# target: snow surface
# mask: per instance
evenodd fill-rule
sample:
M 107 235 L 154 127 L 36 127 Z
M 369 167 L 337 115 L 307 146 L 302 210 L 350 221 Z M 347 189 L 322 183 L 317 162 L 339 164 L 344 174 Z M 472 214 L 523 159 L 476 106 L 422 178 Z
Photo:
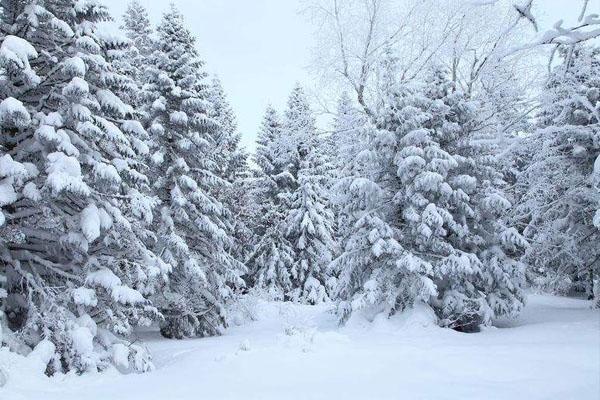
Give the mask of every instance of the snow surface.
M 370 322 L 354 318 L 345 328 L 338 328 L 328 305 L 304 306 L 287 303 L 269 303 L 258 301 L 252 310 L 259 320 L 230 328 L 223 337 L 176 341 L 163 339 L 154 331 L 140 333 L 154 354 L 155 371 L 139 375 L 123 375 L 114 370 L 99 374 L 71 375 L 46 378 L 40 375 L 15 376 L 13 372 L 26 371 L 14 368 L 5 387 L 0 389 L 0 398 L 13 400 L 32 399 L 88 400 L 101 399 L 220 399 L 329 399 L 598 399 L 600 391 L 600 312 L 590 309 L 587 301 L 533 294 L 519 320 L 498 323 L 501 328 L 489 328 L 478 334 L 465 334 L 433 326 L 427 309 L 416 310 L 390 319 L 382 317 Z M 115 357 L 126 364 L 124 353 L 115 348 Z

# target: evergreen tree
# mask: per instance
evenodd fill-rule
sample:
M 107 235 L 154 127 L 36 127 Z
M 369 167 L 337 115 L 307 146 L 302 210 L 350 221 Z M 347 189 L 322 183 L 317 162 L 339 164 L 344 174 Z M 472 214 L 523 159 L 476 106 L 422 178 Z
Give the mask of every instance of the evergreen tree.
M 146 57 L 152 53 L 154 46 L 152 38 L 154 33 L 149 19 L 147 11 L 141 3 L 137 0 L 133 0 L 129 2 L 123 18 L 123 24 L 121 28 L 125 33 L 128 39 L 132 41 L 133 46 L 137 51 L 137 55 L 144 56 Z M 138 62 L 143 60 L 139 59 L 134 61 Z
M 366 122 L 357 132 L 357 139 L 354 143 L 354 161 L 344 166 L 340 179 L 334 187 L 340 214 L 345 222 L 342 226 L 342 254 L 332 262 L 332 269 L 339 275 L 334 297 L 339 298 L 338 313 L 343 323 L 355 312 L 367 312 L 371 314 L 382 312 L 390 314 L 404 310 L 419 300 L 427 302 L 435 292 L 435 286 L 431 278 L 433 267 L 430 263 L 415 256 L 402 246 L 403 236 L 398 224 L 397 209 L 393 201 L 394 192 L 398 187 L 394 177 L 393 152 L 397 147 L 395 143 L 396 136 L 385 129 L 379 129 Z M 414 116 L 414 109 L 401 116 L 409 119 Z
M 281 167 L 275 158 L 274 147 L 279 140 L 281 140 L 281 132 L 282 126 L 280 118 L 277 112 L 272 106 L 268 106 L 265 112 L 259 133 L 258 134 L 256 143 L 257 143 L 253 160 L 261 172 L 268 174 L 277 174 L 282 172 Z
M 598 159 L 600 131 L 600 49 L 591 47 L 579 46 L 573 49 L 561 49 L 562 63 L 554 68 L 547 83 L 542 100 L 542 109 L 538 117 L 538 129 L 522 142 L 532 156 L 517 181 L 522 196 L 513 217 L 517 221 L 525 224 L 524 234 L 532 244 L 523 258 L 530 267 L 531 276 L 535 284 L 551 290 L 566 293 L 572 291 L 586 292 L 589 297 L 593 297 L 593 282 L 598 277 L 600 253 L 596 244 L 599 238 L 600 220 L 599 205 L 600 163 Z
M 381 244 L 388 243 L 386 250 L 398 255 L 395 263 L 383 266 L 369 277 L 363 276 L 362 289 L 350 285 L 351 290 L 347 290 L 349 278 L 340 281 L 346 284 L 345 300 L 355 299 L 351 309 L 360 308 L 356 300 L 365 298 L 376 305 L 385 299 L 387 312 L 402 310 L 418 299 L 426 299 L 439 316 L 441 325 L 463 330 L 471 330 L 495 316 L 514 315 L 522 307 L 523 297 L 520 287 L 522 268 L 515 258 L 525 242 L 515 229 L 505 227 L 500 216 L 511 206 L 500 189 L 503 183 L 486 146 L 477 141 L 477 106 L 456 89 L 441 70 L 435 69 L 425 84 L 396 84 L 379 112 L 378 132 L 374 145 L 379 158 L 379 170 L 375 170 L 375 178 L 384 195 L 377 210 L 388 225 L 377 222 L 373 235 L 384 239 Z M 362 225 L 357 225 L 355 229 L 359 235 Z M 389 254 L 378 249 L 374 253 Z M 389 239 L 395 239 L 399 246 Z
M 116 95 L 127 81 L 116 69 L 105 54 L 123 52 L 123 41 L 97 32 L 96 23 L 110 19 L 107 10 L 96 3 L 71 0 L 45 2 L 27 1 L 2 1 L 0 32 L 1 47 L 0 56 L 0 122 L 2 129 L 0 147 L 1 207 L 0 273 L 4 287 L 0 292 L 0 305 L 15 339 L 30 347 L 43 343 L 55 351 L 46 372 L 74 369 L 80 371 L 102 369 L 112 362 L 141 371 L 150 369 L 153 365 L 142 346 L 125 341 L 135 325 L 146 324 L 160 315 L 147 299 L 170 269 L 146 247 L 154 239 L 148 228 L 156 200 L 147 194 L 149 181 L 143 173 L 141 159 L 149 149 L 144 140 L 146 133 L 132 117 L 133 110 Z
M 155 179 L 153 187 L 161 200 L 160 217 L 156 222 L 158 241 L 156 251 L 173 266 L 168 285 L 156 299 L 164 316 L 161 326 L 161 333 L 167 337 L 180 337 L 198 335 L 212 335 L 220 333 L 225 324 L 224 302 L 232 293 L 232 288 L 243 284 L 239 276 L 244 267 L 230 255 L 228 250 L 232 242 L 225 219 L 227 214 L 222 204 L 214 197 L 215 187 L 227 183 L 217 175 L 218 169 L 211 154 L 219 125 L 210 115 L 209 88 L 205 81 L 206 76 L 195 46 L 195 39 L 184 25 L 182 15 L 172 6 L 164 16 L 157 30 L 158 36 L 157 47 L 150 58 L 151 72 L 148 80 L 154 100 L 148 113 L 151 119 L 149 130 L 152 136 L 152 172 Z
M 310 107 L 301 87 L 297 86 L 289 97 L 283 128 L 283 137 L 287 139 L 280 154 L 291 177 L 290 192 L 284 193 L 285 205 L 289 208 L 285 222 L 286 226 L 285 234 L 295 250 L 294 263 L 291 271 L 292 285 L 292 298 L 314 304 L 328 299 L 326 287 L 329 279 L 327 268 L 331 261 L 336 247 L 333 237 L 334 217 L 327 199 L 324 186 L 327 181 L 327 163 L 323 138 L 317 134 L 315 123 Z
M 358 177 L 365 172 L 365 160 L 357 160 L 361 153 L 368 148 L 373 131 L 372 127 L 367 125 L 367 119 L 353 105 L 347 93 L 343 92 L 338 102 L 337 112 L 333 124 L 333 131 L 328 140 L 328 156 L 331 161 L 332 169 L 330 176 L 329 193 L 328 197 L 332 201 L 334 213 L 336 218 L 337 237 L 344 238 L 355 221 L 351 211 L 344 208 L 352 202 L 347 197 L 354 177 Z
M 289 214 L 286 220 L 287 229 L 286 234 L 295 249 L 295 261 L 291 271 L 295 289 L 291 297 L 308 303 L 315 304 L 327 300 L 328 296 L 326 288 L 329 278 L 327 268 L 333 258 L 336 245 L 333 238 L 334 217 L 324 196 L 322 183 L 324 179 L 323 172 L 320 168 L 323 161 L 319 159 L 320 154 L 313 149 L 314 153 L 307 155 L 307 159 L 302 161 L 298 173 L 298 187 L 291 197 Z
M 257 147 L 254 157 L 254 162 L 257 166 L 256 175 L 253 180 L 251 198 L 254 208 L 252 214 L 254 218 L 250 223 L 256 239 L 248 259 L 249 277 L 252 286 L 266 290 L 273 299 L 280 299 L 289 298 L 291 287 L 291 271 L 294 260 L 294 252 L 284 233 L 285 205 L 282 201 L 282 191 L 291 177 L 276 155 L 279 144 L 283 139 L 281 122 L 277 113 L 272 107 L 268 107 L 265 114 L 257 140 Z
M 239 260 L 244 260 L 250 250 L 251 233 L 246 224 L 245 217 L 247 213 L 248 201 L 248 181 L 249 175 L 247 161 L 248 156 L 245 150 L 240 147 L 241 136 L 237 130 L 237 122 L 219 78 L 214 77 L 211 83 L 209 94 L 209 101 L 211 105 L 210 116 L 219 125 L 212 138 L 214 147 L 211 153 L 213 155 L 216 168 L 216 174 L 227 184 L 216 187 L 215 196 L 225 207 L 225 221 L 234 240 L 232 247 L 232 254 Z
M 241 135 L 237 132 L 237 122 L 234 114 L 221 83 L 219 79 L 215 77 L 211 82 L 209 99 L 211 106 L 211 117 L 218 123 L 219 127 L 214 136 L 216 161 L 220 176 L 231 183 L 246 173 L 246 163 L 247 155 L 244 150 L 240 148 Z
M 522 267 L 516 260 L 519 249 L 527 245 L 515 229 L 504 225 L 501 216 L 512 206 L 502 192 L 503 181 L 492 154 L 478 135 L 477 104 L 471 101 L 450 82 L 443 71 L 435 68 L 426 84 L 424 92 L 428 106 L 417 129 L 411 130 L 400 139 L 402 147 L 396 159 L 397 171 L 402 187 L 395 195 L 395 201 L 402 203 L 403 235 L 411 240 L 412 251 L 434 265 L 433 277 L 439 295 L 431 302 L 440 317 L 443 325 L 466 330 L 474 329 L 481 323 L 488 323 L 492 317 L 515 315 L 521 309 L 524 299 L 520 286 L 522 278 Z
M 136 0 L 134 0 L 129 3 L 125 13 L 122 18 L 123 22 L 121 29 L 129 40 L 128 47 L 115 62 L 120 71 L 130 79 L 129 84 L 125 87 L 121 96 L 127 99 L 129 104 L 134 107 L 136 114 L 140 115 L 140 119 L 146 122 L 147 116 L 143 114 L 150 99 L 150 94 L 146 84 L 147 72 L 149 65 L 149 60 L 154 48 L 154 31 L 151 25 L 146 9 Z

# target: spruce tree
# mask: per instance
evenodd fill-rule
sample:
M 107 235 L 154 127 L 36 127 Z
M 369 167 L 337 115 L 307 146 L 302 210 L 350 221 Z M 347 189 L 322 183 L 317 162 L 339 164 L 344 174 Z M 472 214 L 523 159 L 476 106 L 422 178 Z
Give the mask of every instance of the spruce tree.
M 598 277 L 600 253 L 596 244 L 600 227 L 599 203 L 600 164 L 598 160 L 600 127 L 600 50 L 596 47 L 579 46 L 560 50 L 562 61 L 551 73 L 541 100 L 542 107 L 537 119 L 538 123 L 537 130 L 522 142 L 531 156 L 517 180 L 518 188 L 521 195 L 518 207 L 512 215 L 516 222 L 525 224 L 524 234 L 532 244 L 523 258 L 530 267 L 530 276 L 534 284 L 543 288 L 565 294 L 571 291 L 584 292 L 592 299 L 594 282 Z
M 501 216 L 512 206 L 502 191 L 503 181 L 491 154 L 476 133 L 480 123 L 477 118 L 477 104 L 471 101 L 450 82 L 444 71 L 434 68 L 429 76 L 422 93 L 425 97 L 417 100 L 417 104 L 422 111 L 415 126 L 405 126 L 403 134 L 399 139 L 400 148 L 395 157 L 396 174 L 401 185 L 393 200 L 400 205 L 404 246 L 425 261 L 433 265 L 433 280 L 437 288 L 437 295 L 430 300 L 439 317 L 442 325 L 464 330 L 476 329 L 479 324 L 490 322 L 492 317 L 516 315 L 523 305 L 524 296 L 520 288 L 523 276 L 523 267 L 516 260 L 526 241 L 514 229 L 504 225 Z M 401 113 L 409 112 L 411 108 L 404 108 Z
M 143 172 L 141 160 L 148 148 L 144 142 L 145 132 L 132 117 L 132 108 L 117 96 L 127 79 L 119 73 L 106 55 L 122 52 L 124 43 L 120 39 L 98 33 L 96 23 L 110 19 L 107 10 L 96 3 L 66 0 L 60 2 L 2 1 L 0 71 L 1 78 L 0 122 L 2 126 L 0 174 L 3 188 L 9 190 L 1 201 L 3 220 L 0 244 L 1 272 L 6 278 L 0 301 L 8 326 L 18 341 L 32 348 L 42 342 L 56 350 L 46 372 L 70 370 L 84 371 L 102 369 L 111 363 L 142 371 L 153 367 L 143 347 L 126 341 L 135 325 L 146 324 L 160 315 L 148 299 L 170 268 L 147 248 L 154 238 L 148 229 L 156 199 L 147 194 L 149 181 Z
M 313 304 L 328 300 L 327 288 L 329 275 L 327 269 L 337 248 L 333 238 L 334 219 L 324 186 L 327 182 L 327 164 L 324 139 L 317 133 L 313 114 L 301 87 L 296 86 L 290 95 L 283 125 L 283 137 L 288 140 L 282 143 L 281 156 L 285 162 L 286 168 L 292 178 L 289 192 L 284 193 L 284 204 L 288 207 L 285 234 L 294 249 L 294 263 L 291 271 L 292 287 L 292 298 Z
M 373 152 L 379 159 L 371 176 L 381 191 L 383 197 L 375 208 L 377 212 L 371 242 L 381 237 L 381 247 L 374 250 L 377 261 L 368 273 L 359 270 L 353 274 L 363 277 L 359 284 L 349 278 L 341 279 L 343 299 L 351 302 L 350 311 L 368 305 L 384 304 L 387 312 L 399 311 L 419 300 L 428 302 L 436 311 L 441 325 L 463 330 L 475 330 L 481 323 L 489 323 L 493 317 L 515 315 L 523 305 L 524 297 L 520 288 L 524 269 L 516 260 L 525 242 L 515 229 L 505 226 L 501 217 L 511 205 L 502 193 L 503 182 L 488 148 L 478 138 L 477 105 L 460 92 L 440 69 L 433 69 L 425 83 L 396 83 L 378 113 L 378 130 L 373 143 Z M 355 245 L 350 245 L 343 256 L 347 268 L 357 267 L 349 255 Z M 388 264 L 378 254 L 388 255 L 390 251 L 397 260 Z M 352 241 L 363 229 L 364 222 L 355 226 Z
M 236 118 L 226 95 L 220 80 L 215 76 L 211 81 L 209 100 L 211 107 L 210 115 L 219 126 L 215 133 L 214 139 L 215 147 L 215 154 L 217 167 L 222 178 L 230 182 L 233 182 L 240 177 L 244 176 L 246 172 L 246 164 L 247 154 L 240 146 L 241 136 L 237 129 L 237 123 Z
M 148 15 L 147 11 L 141 3 L 137 0 L 129 1 L 126 11 L 122 18 L 123 22 L 121 28 L 125 33 L 127 38 L 131 40 L 134 48 L 135 46 L 136 52 L 132 55 L 137 56 L 147 56 L 151 54 L 154 48 L 153 37 L 153 30 Z M 138 62 L 142 59 L 136 59 L 135 62 L 139 66 Z
M 366 155 L 361 153 L 369 148 L 369 142 L 372 138 L 373 130 L 371 125 L 367 124 L 367 119 L 355 108 L 346 92 L 343 92 L 338 102 L 337 112 L 333 124 L 333 132 L 328 138 L 328 155 L 331 165 L 330 182 L 328 186 L 328 197 L 331 201 L 336 219 L 337 235 L 340 239 L 344 238 L 355 221 L 350 210 L 344 209 L 352 202 L 347 198 L 354 177 L 360 176 L 365 170 L 367 160 L 361 160 L 357 158 Z
M 402 245 L 404 237 L 398 224 L 397 209 L 392 198 L 399 187 L 395 179 L 395 168 L 391 161 L 394 157 L 396 135 L 383 128 L 379 129 L 367 122 L 357 132 L 358 140 L 354 142 L 354 162 L 345 165 L 341 173 L 342 177 L 335 186 L 336 198 L 340 214 L 345 222 L 342 226 L 342 254 L 332 262 L 332 268 L 338 276 L 335 297 L 339 300 L 338 311 L 341 322 L 345 322 L 354 312 L 367 312 L 369 318 L 380 312 L 391 314 L 411 307 L 415 301 L 427 301 L 435 292 L 435 286 L 431 278 L 433 268 L 430 263 L 415 256 Z M 415 108 L 397 120 L 409 121 L 416 116 Z M 413 98 L 407 94 L 406 101 Z M 401 108 L 399 103 L 394 109 Z
M 271 107 L 267 107 L 257 139 L 257 148 L 253 158 L 257 168 L 252 183 L 251 198 L 254 208 L 250 224 L 255 238 L 253 249 L 248 258 L 249 280 L 252 286 L 265 290 L 271 298 L 282 300 L 290 298 L 291 282 L 291 271 L 294 260 L 294 253 L 291 245 L 285 237 L 284 224 L 286 213 L 285 205 L 282 201 L 282 188 L 285 188 L 290 176 L 286 171 L 276 155 L 279 144 L 283 139 L 281 122 L 277 112 Z
M 127 48 L 115 62 L 116 65 L 123 74 L 129 77 L 130 81 L 123 92 L 122 97 L 126 98 L 133 107 L 140 120 L 146 124 L 147 117 L 144 113 L 147 104 L 150 99 L 150 94 L 146 85 L 147 71 L 149 67 L 149 58 L 153 51 L 155 45 L 154 40 L 154 31 L 151 25 L 146 9 L 137 0 L 133 0 L 128 5 L 126 11 L 122 17 L 123 22 L 121 29 L 129 41 Z
M 216 186 L 224 183 L 217 173 L 217 167 L 211 154 L 219 125 L 210 115 L 209 88 L 205 81 L 206 76 L 191 33 L 184 25 L 183 16 L 173 6 L 165 13 L 157 31 L 158 37 L 157 46 L 150 59 L 149 85 L 154 100 L 148 113 L 151 121 L 149 129 L 152 139 L 152 173 L 155 178 L 153 187 L 162 202 L 155 227 L 158 239 L 156 250 L 173 267 L 168 284 L 156 299 L 164 316 L 161 326 L 161 333 L 167 337 L 177 337 L 219 334 L 225 325 L 224 301 L 231 295 L 233 287 L 244 284 L 239 277 L 244 267 L 230 255 L 228 248 L 233 244 L 225 220 L 226 214 L 223 205 L 213 195 Z
M 217 175 L 222 179 L 224 184 L 216 187 L 215 196 L 224 206 L 226 215 L 224 219 L 228 226 L 229 231 L 234 239 L 231 250 L 235 258 L 241 261 L 245 259 L 250 249 L 251 233 L 246 223 L 246 217 L 248 212 L 248 182 L 249 174 L 247 162 L 248 154 L 240 145 L 241 135 L 237 130 L 237 123 L 235 115 L 228 100 L 220 80 L 214 76 L 211 82 L 209 92 L 210 116 L 218 125 L 212 138 L 214 148 L 211 153 L 214 159 Z

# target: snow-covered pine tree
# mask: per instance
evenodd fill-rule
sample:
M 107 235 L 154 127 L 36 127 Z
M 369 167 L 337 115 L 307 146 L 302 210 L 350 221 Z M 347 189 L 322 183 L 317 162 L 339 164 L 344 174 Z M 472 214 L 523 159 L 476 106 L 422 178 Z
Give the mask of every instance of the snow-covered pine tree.
M 282 123 L 279 115 L 275 109 L 269 105 L 265 112 L 257 138 L 255 152 L 253 156 L 253 160 L 261 172 L 269 174 L 282 172 L 282 167 L 275 156 L 274 149 L 277 143 L 281 138 Z
M 249 183 L 248 155 L 244 149 L 240 147 L 241 136 L 237 129 L 237 123 L 235 115 L 226 95 L 220 80 L 215 76 L 211 81 L 209 100 L 211 106 L 210 116 L 218 125 L 213 138 L 214 146 L 212 153 L 217 170 L 217 174 L 227 185 L 219 185 L 216 189 L 215 196 L 225 207 L 226 214 L 224 218 L 235 241 L 232 246 L 232 254 L 239 260 L 245 260 L 250 250 L 251 233 L 246 224 L 249 198 L 248 187 Z
M 240 275 L 245 267 L 230 255 L 228 250 L 232 243 L 224 217 L 224 207 L 213 195 L 215 186 L 227 183 L 217 175 L 218 169 L 211 154 L 219 124 L 210 117 L 209 87 L 205 82 L 206 75 L 196 49 L 194 37 L 184 25 L 183 16 L 172 5 L 157 28 L 157 46 L 150 59 L 149 89 L 153 95 L 154 100 L 149 111 L 152 159 L 151 166 L 155 180 L 153 186 L 161 201 L 160 214 L 155 227 L 158 238 L 156 250 L 173 268 L 168 284 L 155 300 L 165 316 L 160 329 L 164 336 L 177 338 L 196 335 L 212 335 L 220 333 L 225 323 L 224 301 L 231 295 L 233 287 L 243 285 Z
M 246 166 L 247 154 L 240 146 L 241 136 L 237 129 L 237 123 L 235 115 L 227 98 L 221 82 L 217 77 L 213 77 L 210 87 L 210 92 L 209 101 L 211 105 L 211 111 L 210 115 L 219 125 L 219 129 L 216 131 L 214 139 L 216 147 L 215 151 L 217 159 L 217 167 L 221 176 L 228 181 L 232 182 L 246 173 Z
M 381 312 L 390 312 L 397 306 L 417 297 L 419 293 L 411 293 L 416 288 L 423 288 L 418 283 L 423 279 L 420 273 L 428 271 L 417 269 L 413 270 L 402 268 L 400 262 L 407 262 L 406 253 L 399 242 L 399 231 L 387 222 L 390 218 L 389 195 L 381 185 L 382 159 L 374 139 L 380 132 L 367 121 L 356 133 L 353 160 L 342 167 L 339 180 L 333 187 L 334 199 L 340 223 L 339 235 L 342 252 L 331 264 L 331 269 L 338 280 L 332 297 L 339 299 L 338 312 L 341 322 L 345 322 L 351 315 L 353 311 L 365 311 L 370 314 Z M 427 301 L 429 294 L 427 290 L 420 296 Z M 431 286 L 428 279 L 423 281 Z
M 315 304 L 328 299 L 329 274 L 327 269 L 336 251 L 336 244 L 333 238 L 334 219 L 324 186 L 327 182 L 328 165 L 324 138 L 317 133 L 314 117 L 302 88 L 296 85 L 289 98 L 282 129 L 285 140 L 282 155 L 286 162 L 288 172 L 293 177 L 292 184 L 293 191 L 286 195 L 284 204 L 288 207 L 285 231 L 286 236 L 294 248 L 294 264 L 291 271 L 292 287 L 291 297 L 296 300 Z
M 513 214 L 516 221 L 525 224 L 524 235 L 532 242 L 524 258 L 531 269 L 531 276 L 536 285 L 558 292 L 585 292 L 589 297 L 593 297 L 593 281 L 597 279 L 600 268 L 600 250 L 597 245 L 600 233 L 600 162 L 598 156 L 600 149 L 600 48 L 580 46 L 560 50 L 562 62 L 552 71 L 542 96 L 542 109 L 538 117 L 538 129 L 523 141 L 532 157 L 517 181 L 522 195 L 518 207 Z
M 393 111 L 387 118 L 388 130 L 398 135 L 397 149 L 394 155 L 394 163 L 399 185 L 393 199 L 400 211 L 400 227 L 403 237 L 402 243 L 412 254 L 434 266 L 432 277 L 438 293 L 429 300 L 439 316 L 442 325 L 465 330 L 472 330 L 482 323 L 489 323 L 492 317 L 516 315 L 525 300 L 520 288 L 523 273 L 522 266 L 514 260 L 520 250 L 526 243 L 516 230 L 503 225 L 501 217 L 511 206 L 501 190 L 502 178 L 485 143 L 478 140 L 478 105 L 469 99 L 451 83 L 443 70 L 434 67 L 421 93 L 417 93 L 416 103 Z M 413 126 L 395 122 L 407 120 L 407 113 L 414 113 Z
M 283 225 L 286 214 L 286 210 L 282 197 L 291 177 L 284 168 L 285 166 L 276 155 L 281 141 L 284 139 L 282 135 L 282 125 L 280 118 L 275 109 L 269 106 L 266 111 L 263 120 L 257 139 L 257 146 L 253 159 L 257 167 L 252 182 L 250 198 L 253 206 L 251 214 L 252 218 L 249 223 L 254 234 L 255 240 L 247 262 L 249 270 L 248 278 L 250 285 L 266 291 L 271 298 L 280 300 L 289 299 L 291 287 L 291 271 L 294 260 L 294 253 L 291 243 L 286 239 Z
M 401 244 L 404 238 L 399 225 L 399 210 L 394 201 L 394 195 L 401 186 L 396 179 L 395 152 L 400 146 L 397 142 L 399 135 L 386 129 L 393 124 L 404 123 L 408 126 L 418 127 L 422 119 L 416 107 L 409 108 L 416 100 L 414 91 L 404 86 L 390 85 L 395 90 L 388 93 L 387 107 L 379 111 L 382 116 L 379 129 L 367 122 L 359 132 L 362 139 L 357 144 L 355 160 L 352 164 L 347 164 L 342 172 L 343 176 L 335 187 L 341 214 L 346 215 L 347 223 L 342 240 L 343 252 L 332 264 L 332 269 L 339 275 L 335 296 L 339 299 L 338 312 L 341 322 L 345 322 L 354 312 L 366 312 L 369 316 L 381 312 L 389 314 L 409 308 L 418 300 L 427 302 L 435 292 L 435 286 L 431 278 L 434 269 L 431 264 L 408 251 Z M 404 107 L 408 108 L 404 114 L 398 114 Z
M 378 219 L 373 222 L 374 228 L 357 224 L 349 240 L 363 244 L 357 248 L 367 249 L 378 240 L 385 251 L 374 246 L 374 258 L 367 251 L 364 264 L 370 269 L 365 273 L 350 256 L 354 244 L 346 245 L 346 253 L 335 262 L 342 266 L 340 273 L 340 293 L 346 302 L 345 312 L 383 303 L 385 312 L 396 312 L 410 306 L 419 299 L 427 301 L 436 311 L 442 325 L 458 329 L 471 330 L 497 316 L 514 315 L 521 307 L 523 300 L 520 284 L 523 269 L 514 259 L 525 240 L 515 231 L 503 225 L 500 215 L 511 206 L 499 189 L 502 181 L 485 146 L 477 141 L 477 106 L 455 88 L 442 71 L 435 69 L 425 84 L 413 83 L 395 84 L 379 111 L 378 132 L 374 141 L 374 152 L 379 158 L 379 166 L 370 181 L 362 181 L 361 186 L 378 184 L 383 194 L 376 207 Z M 392 253 L 390 262 L 379 256 Z M 352 275 L 344 271 L 350 267 Z
M 291 271 L 295 288 L 292 292 L 292 298 L 312 304 L 323 302 L 329 298 L 327 285 L 331 285 L 328 267 L 335 254 L 336 246 L 334 239 L 334 217 L 324 193 L 323 183 L 325 179 L 321 156 L 314 148 L 314 153 L 306 155 L 306 159 L 301 161 L 297 179 L 298 187 L 291 197 L 289 204 L 291 208 L 286 220 L 287 231 L 286 236 L 295 248 L 295 261 Z
M 146 85 L 146 81 L 149 58 L 154 48 L 154 31 L 152 27 L 146 10 L 142 4 L 137 0 L 133 0 L 128 5 L 126 11 L 122 17 L 123 22 L 121 29 L 125 35 L 129 40 L 128 47 L 114 63 L 119 70 L 131 80 L 121 95 L 123 98 L 127 99 L 128 103 L 133 106 L 136 113 L 140 115 L 140 119 L 145 122 L 147 118 L 143 113 L 150 98 L 150 94 Z
M 147 300 L 156 284 L 162 280 L 170 268 L 145 247 L 153 238 L 145 226 L 152 221 L 152 210 L 156 200 L 147 195 L 148 179 L 141 171 L 139 160 L 149 149 L 142 139 L 146 134 L 139 123 L 131 119 L 133 109 L 116 95 L 125 80 L 104 55 L 122 50 L 122 40 L 99 35 L 95 23 L 109 19 L 106 9 L 94 2 L 75 1 L 43 2 L 25 1 L 2 1 L 0 19 L 0 123 L 2 127 L 0 165 L 2 221 L 0 238 L 0 272 L 6 279 L 0 294 L 0 302 L 6 318 L 12 344 L 21 343 L 28 347 L 42 346 L 54 352 L 46 372 L 70 370 L 82 371 L 102 369 L 111 363 L 141 371 L 149 370 L 152 365 L 143 347 L 126 341 L 134 325 L 145 324 L 160 314 Z
M 373 130 L 372 126 L 367 126 L 367 119 L 353 104 L 347 92 L 343 92 L 338 102 L 337 111 L 333 124 L 333 131 L 327 139 L 328 155 L 331 165 L 330 182 L 327 186 L 329 191 L 328 197 L 332 202 L 334 214 L 336 219 L 337 237 L 343 238 L 356 220 L 351 216 L 343 209 L 350 203 L 347 197 L 350 184 L 354 177 L 366 172 L 364 163 L 356 158 L 360 153 L 368 148 Z
M 401 235 L 395 224 L 395 209 L 390 206 L 393 193 L 388 187 L 390 180 L 386 175 L 386 166 L 390 163 L 389 152 L 379 141 L 379 137 L 386 137 L 386 132 L 378 130 L 367 116 L 352 109 L 350 102 L 342 97 L 334 130 L 347 132 L 339 139 L 342 145 L 339 179 L 333 188 L 342 253 L 330 264 L 338 279 L 334 294 L 339 301 L 338 312 L 341 322 L 345 322 L 354 311 L 365 312 L 371 316 L 379 312 L 389 313 L 410 306 L 415 299 L 429 300 L 432 284 L 427 275 L 430 270 L 429 264 L 412 265 L 413 260 L 400 244 Z M 395 85 L 396 57 L 388 47 L 379 66 L 378 103 L 382 104 Z
M 147 56 L 151 54 L 154 48 L 153 39 L 154 32 L 149 19 L 147 11 L 143 5 L 137 0 L 133 0 L 128 3 L 126 11 L 122 18 L 123 22 L 121 28 L 125 33 L 128 39 L 130 39 L 137 52 L 134 56 Z M 141 63 L 142 59 L 138 59 L 133 63 L 138 67 Z
M 381 312 L 389 314 L 411 306 L 416 299 L 427 301 L 433 291 L 433 284 L 428 276 L 431 272 L 431 266 L 411 256 L 400 244 L 402 237 L 396 223 L 397 210 L 393 206 L 392 198 L 395 190 L 393 164 L 394 139 L 385 129 L 381 130 L 374 126 L 372 119 L 362 115 L 364 123 L 353 129 L 355 138 L 348 143 L 349 160 L 343 164 L 340 180 L 334 187 L 335 201 L 338 206 L 338 217 L 341 222 L 340 229 L 343 253 L 331 264 L 338 277 L 336 296 L 339 300 L 338 313 L 342 322 L 346 321 L 352 313 L 358 311 L 370 314 Z M 396 87 L 396 58 L 391 48 L 386 48 L 378 69 L 378 89 L 377 102 L 382 110 Z

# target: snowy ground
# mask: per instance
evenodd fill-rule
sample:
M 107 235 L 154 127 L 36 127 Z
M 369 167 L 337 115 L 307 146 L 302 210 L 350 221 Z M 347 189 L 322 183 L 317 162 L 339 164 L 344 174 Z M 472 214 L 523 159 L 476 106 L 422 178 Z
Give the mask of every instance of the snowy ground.
M 531 296 L 527 307 L 520 319 L 501 328 L 491 328 L 477 334 L 464 334 L 429 326 L 422 311 L 389 320 L 383 319 L 370 324 L 354 323 L 343 329 L 336 328 L 334 319 L 325 306 L 318 307 L 261 303 L 257 307 L 260 320 L 230 329 L 224 337 L 177 341 L 163 340 L 153 333 L 145 334 L 158 370 L 148 374 L 123 376 L 114 371 L 80 377 L 68 376 L 53 378 L 11 376 L 6 387 L 0 390 L 0 399 L 120 400 L 125 399 L 161 400 L 174 399 L 304 399 L 529 399 L 600 399 L 600 313 L 589 309 L 589 302 L 548 296 Z

